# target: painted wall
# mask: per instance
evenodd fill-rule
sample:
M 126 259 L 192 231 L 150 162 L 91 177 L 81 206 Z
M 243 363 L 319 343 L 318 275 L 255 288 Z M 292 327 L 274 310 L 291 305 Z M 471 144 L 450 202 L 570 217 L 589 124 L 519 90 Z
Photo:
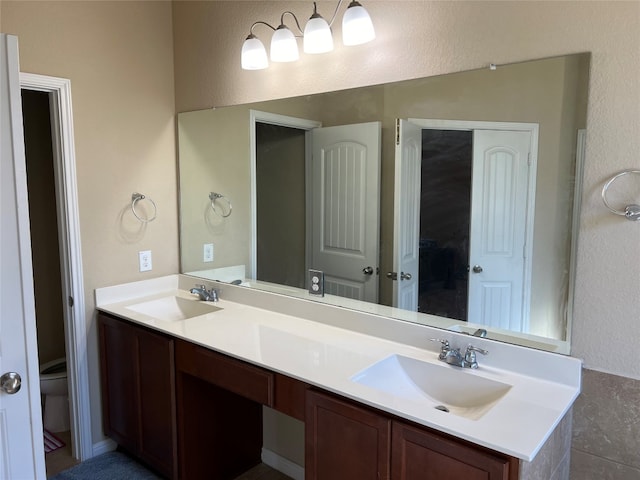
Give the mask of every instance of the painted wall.
M 62 2 L 50 1 L 18 2 L 2 0 L 0 31 L 19 36 L 21 71 L 70 78 L 73 107 L 87 329 L 89 337 L 88 352 L 93 437 L 95 442 L 102 439 L 99 392 L 99 377 L 93 291 L 97 287 L 133 281 L 176 272 L 178 268 L 178 240 L 177 227 L 173 61 L 171 4 L 167 2 Z M 135 220 L 129 208 L 132 192 L 141 192 L 153 199 L 158 207 L 158 218 L 146 226 Z M 138 272 L 138 254 L 139 250 L 153 250 L 153 271 L 142 274 Z
M 366 6 L 375 23 L 377 37 L 375 44 L 346 48 L 337 41 L 334 53 L 316 56 L 303 55 L 298 63 L 273 65 L 265 71 L 241 71 L 239 59 L 241 46 L 251 24 L 258 19 L 277 23 L 281 12 L 290 9 L 304 18 L 311 12 L 300 2 L 245 1 L 241 2 L 180 2 L 173 4 L 174 14 L 176 109 L 182 111 L 339 89 L 484 67 L 491 63 L 508 63 L 583 51 L 592 51 L 586 159 L 579 239 L 575 314 L 572 354 L 585 360 L 586 367 L 640 379 L 640 364 L 635 360 L 634 341 L 640 307 L 640 265 L 621 252 L 635 251 L 640 241 L 638 225 L 611 214 L 603 206 L 600 196 L 601 185 L 613 174 L 626 168 L 638 167 L 640 110 L 640 2 L 601 2 L 369 1 Z M 336 3 L 320 1 L 318 7 L 319 13 L 329 16 Z M 258 26 L 255 33 L 268 43 L 269 30 Z M 333 30 L 339 39 L 340 27 L 338 21 Z M 618 354 L 609 355 L 613 347 Z

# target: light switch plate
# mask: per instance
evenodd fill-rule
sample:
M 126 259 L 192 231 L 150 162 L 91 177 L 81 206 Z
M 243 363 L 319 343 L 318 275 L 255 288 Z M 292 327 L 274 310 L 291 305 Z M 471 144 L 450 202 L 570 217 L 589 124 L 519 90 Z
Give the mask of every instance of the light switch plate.
M 146 251 L 139 251 L 139 272 L 152 271 L 152 254 L 150 250 Z
M 310 268 L 308 272 L 309 276 L 309 294 L 317 296 L 324 296 L 324 275 L 323 271 L 311 269 Z

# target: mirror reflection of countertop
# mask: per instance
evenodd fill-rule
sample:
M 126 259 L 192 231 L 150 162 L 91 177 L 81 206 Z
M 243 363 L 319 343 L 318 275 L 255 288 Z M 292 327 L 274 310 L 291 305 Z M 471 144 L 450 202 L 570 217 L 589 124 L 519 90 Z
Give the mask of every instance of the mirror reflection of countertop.
M 96 306 L 100 310 L 285 375 L 437 430 L 530 462 L 573 403 L 580 390 L 581 361 L 573 358 L 384 318 L 298 299 L 294 299 L 229 285 L 209 283 L 222 289 L 219 303 L 201 302 L 187 290 L 193 286 L 193 279 L 183 275 L 172 275 L 144 281 L 96 289 Z M 435 337 L 448 339 L 453 347 L 465 348 L 469 343 L 489 351 L 488 356 L 478 355 L 479 369 L 473 370 L 450 366 L 438 361 L 439 344 L 428 340 Z M 449 401 L 449 413 L 436 408 Z M 464 398 L 465 389 L 453 391 L 462 384 L 469 387 Z M 164 319 L 157 312 L 159 306 L 165 309 Z

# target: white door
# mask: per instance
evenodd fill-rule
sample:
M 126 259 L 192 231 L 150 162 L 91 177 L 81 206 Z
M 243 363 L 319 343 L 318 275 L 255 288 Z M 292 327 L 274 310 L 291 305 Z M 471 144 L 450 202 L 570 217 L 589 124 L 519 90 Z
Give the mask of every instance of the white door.
M 7 380 L 11 372 L 21 377 L 21 388 L 12 394 L 17 381 L 1 382 L 4 388 L 0 388 L 0 479 L 30 479 L 45 478 L 43 435 L 41 414 L 35 318 L 25 160 L 19 76 L 18 45 L 16 37 L 0 34 L 0 204 L 1 214 L 0 247 L 0 374 Z
M 312 133 L 313 152 L 311 173 L 312 177 L 311 213 L 312 217 L 311 269 L 323 270 L 325 277 L 325 293 L 372 302 L 378 302 L 379 213 L 381 124 L 377 122 L 314 129 Z
M 421 128 L 405 120 L 399 119 L 397 127 L 398 135 L 396 142 L 395 159 L 394 224 L 393 299 L 393 306 L 417 312 L 418 304 L 420 209 L 421 175 L 422 150 L 421 143 Z
M 532 135 L 528 132 L 516 131 L 474 130 L 472 198 L 470 237 L 468 322 L 517 331 L 522 331 L 525 305 L 523 293 L 525 281 L 525 246 L 527 222 L 527 197 L 529 177 L 529 155 Z

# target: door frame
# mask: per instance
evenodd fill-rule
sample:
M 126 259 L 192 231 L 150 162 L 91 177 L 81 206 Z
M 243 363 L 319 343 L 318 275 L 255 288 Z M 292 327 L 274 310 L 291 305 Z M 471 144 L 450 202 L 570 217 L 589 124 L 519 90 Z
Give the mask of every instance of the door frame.
M 71 83 L 68 79 L 20 72 L 20 88 L 49 93 L 52 125 L 52 142 L 54 157 L 54 171 L 58 214 L 58 233 L 59 237 L 63 296 L 69 299 L 62 302 L 66 305 L 64 316 L 68 383 L 73 456 L 82 461 L 93 457 L 87 352 L 87 339 L 79 217 L 71 92 Z
M 408 120 L 424 129 L 455 130 L 471 130 L 523 131 L 529 133 L 531 141 L 529 158 L 530 172 L 528 180 L 525 242 L 524 253 L 524 268 L 522 326 L 524 332 L 529 332 L 530 322 L 531 282 L 532 273 L 534 220 L 535 206 L 536 178 L 538 153 L 539 129 L 539 124 L 535 123 L 505 122 L 452 120 L 409 118 Z
M 322 122 L 318 121 L 283 115 L 250 109 L 249 132 L 250 164 L 250 190 L 251 198 L 250 202 L 251 216 L 251 234 L 250 269 L 248 273 L 249 278 L 257 279 L 257 189 L 256 149 L 257 145 L 256 128 L 256 123 L 263 123 L 292 128 L 305 131 L 305 181 L 305 197 L 306 205 L 310 205 L 311 199 L 311 191 L 309 183 L 309 172 L 312 154 L 311 147 L 311 130 L 322 126 Z M 309 247 L 311 226 L 310 220 L 307 215 L 306 222 L 306 238 L 307 246 L 305 255 L 308 268 L 310 251 Z

